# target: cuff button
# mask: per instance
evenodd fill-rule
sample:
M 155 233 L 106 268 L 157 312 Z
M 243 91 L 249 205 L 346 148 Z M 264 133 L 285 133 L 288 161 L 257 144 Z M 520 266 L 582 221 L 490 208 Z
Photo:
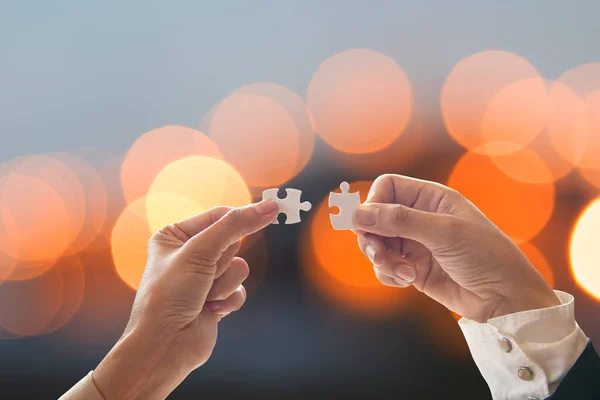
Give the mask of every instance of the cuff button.
M 526 367 L 520 367 L 518 370 L 518 375 L 520 379 L 525 381 L 529 381 L 533 379 L 534 375 L 533 371 L 530 368 Z
M 498 340 L 498 343 L 501 349 L 506 353 L 510 353 L 512 350 L 512 345 L 509 339 L 503 337 Z

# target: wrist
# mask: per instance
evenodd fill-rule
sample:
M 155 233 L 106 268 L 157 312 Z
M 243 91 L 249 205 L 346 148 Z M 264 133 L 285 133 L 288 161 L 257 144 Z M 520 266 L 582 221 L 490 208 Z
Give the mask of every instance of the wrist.
M 93 379 L 96 386 L 106 400 L 121 399 L 164 399 L 178 386 L 193 369 L 186 366 L 190 363 L 177 356 L 177 346 L 175 338 L 169 335 L 157 334 L 139 329 L 132 329 L 123 336 L 93 372 Z
M 542 290 L 538 291 L 528 290 L 524 291 L 521 295 L 508 298 L 491 314 L 490 319 L 512 314 L 526 311 L 544 309 L 558 306 L 561 304 L 559 299 L 551 288 L 549 286 L 547 290 Z

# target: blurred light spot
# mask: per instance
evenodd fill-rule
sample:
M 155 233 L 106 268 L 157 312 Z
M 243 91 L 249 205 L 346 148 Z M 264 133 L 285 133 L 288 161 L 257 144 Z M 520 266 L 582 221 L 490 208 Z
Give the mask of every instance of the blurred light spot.
M 362 176 L 376 176 L 394 171 L 397 172 L 409 166 L 417 161 L 422 156 L 426 143 L 426 134 L 433 131 L 431 125 L 427 122 L 427 117 L 414 115 L 404 133 L 396 138 L 389 146 L 375 153 L 358 154 L 354 154 L 339 152 L 332 148 L 327 148 L 321 149 L 320 160 L 337 160 L 346 173 L 352 176 L 352 174 Z
M 144 196 L 128 204 L 121 214 L 116 222 L 112 232 L 111 245 L 111 249 L 114 265 L 118 275 L 128 286 L 135 290 L 138 288 L 146 265 L 148 254 L 148 242 L 152 235 L 146 215 L 146 207 L 147 199 Z
M 581 169 L 587 169 L 600 172 L 600 89 L 585 98 L 584 103 L 586 130 L 588 133 L 585 151 L 578 165 Z
M 582 99 L 586 97 L 594 91 L 600 90 L 600 63 L 588 63 L 576 67 L 569 70 L 560 76 L 557 81 L 564 85 L 568 86 L 570 88 Z
M 67 248 L 60 246 L 51 254 L 42 250 L 57 244 L 60 238 L 66 237 L 67 245 L 71 245 L 79 234 L 84 224 L 86 213 L 86 203 L 83 189 L 76 175 L 62 162 L 55 158 L 48 155 L 39 155 L 35 154 L 16 158 L 5 163 L 0 166 L 0 180 L 5 179 L 7 185 L 12 181 L 12 187 L 5 186 L 0 191 L 5 200 L 5 212 L 12 214 L 13 230 L 8 229 L 9 235 L 19 235 L 18 242 L 21 249 L 16 252 L 7 252 L 10 256 L 32 261 L 59 257 Z M 47 218 L 58 224 L 52 228 L 61 230 L 57 235 L 56 241 L 50 240 L 45 247 L 41 247 L 37 250 L 33 243 L 29 244 L 25 241 L 30 239 L 20 233 L 35 233 L 35 229 L 42 231 L 52 229 L 48 227 L 35 227 L 35 215 L 27 215 L 31 207 L 36 207 L 40 209 L 34 211 L 40 217 Z M 56 215 L 52 216 L 52 206 L 45 203 L 44 195 L 49 187 L 49 201 L 55 201 L 58 196 L 62 205 L 57 208 Z M 39 183 L 34 186 L 39 192 L 27 188 L 27 182 L 31 183 L 33 178 Z M 26 200 L 22 204 L 20 198 L 21 194 Z M 21 217 L 24 225 L 17 229 L 21 222 Z M 21 179 L 10 179 L 18 175 Z M 21 228 L 28 231 L 19 233 Z M 8 219 L 5 224 L 9 223 Z
M 226 160 L 241 173 L 248 185 L 259 187 L 277 186 L 289 180 L 298 172 L 300 144 L 300 134 L 295 121 L 286 108 L 275 99 L 255 94 L 234 92 L 220 103 L 212 118 L 210 131 L 211 137 L 224 154 Z
M 600 267 L 600 247 L 597 240 L 600 236 L 600 198 L 597 198 L 589 204 L 579 217 L 574 227 L 570 242 L 570 257 L 572 273 L 579 285 L 591 295 L 600 300 Z
M 529 242 L 526 242 L 522 240 L 513 238 L 513 239 L 518 245 L 521 250 L 525 255 L 533 266 L 539 271 L 542 276 L 551 287 L 555 288 L 555 282 L 554 273 L 547 259 L 544 255 L 536 246 Z
M 12 173 L 0 180 L 0 222 L 3 222 L 3 236 L 0 240 L 1 251 L 18 260 L 37 261 L 53 260 L 61 256 L 73 239 L 73 222 L 63 198 L 47 183 L 40 179 L 16 173 Z
M 190 216 L 200 211 L 207 210 L 216 206 L 223 205 L 236 207 L 248 204 L 252 201 L 247 185 L 237 171 L 226 162 L 209 157 L 201 156 L 193 156 L 176 161 L 168 165 L 158 173 L 150 188 L 147 200 L 147 216 L 151 230 L 158 230 L 167 223 L 172 223 L 184 216 Z M 152 200 L 156 194 L 168 194 L 172 197 L 163 197 Z M 178 218 L 175 220 L 167 220 L 172 216 Z M 169 208 L 181 209 L 168 211 Z M 165 212 L 171 213 L 165 218 Z
M 308 163 L 313 153 L 315 142 L 315 134 L 308 109 L 303 100 L 299 95 L 288 88 L 278 84 L 267 82 L 257 82 L 259 83 L 248 84 L 238 89 L 233 93 L 252 94 L 267 97 L 276 100 L 279 104 L 285 108 L 288 113 L 293 119 L 297 128 L 299 144 L 297 162 L 292 177 L 301 172 Z
M 104 223 L 98 235 L 94 241 L 87 246 L 88 251 L 102 250 L 109 247 L 112 228 L 116 220 L 125 206 L 125 201 L 121 185 L 121 167 L 123 163 L 124 155 L 117 154 L 109 151 L 103 148 L 92 146 L 82 146 L 67 151 L 71 154 L 86 161 L 90 165 L 94 168 L 101 180 L 98 186 L 103 186 L 105 191 L 106 201 L 106 215 Z M 95 202 L 93 206 L 102 208 L 100 204 Z M 99 190 L 95 185 L 90 191 Z
M 54 269 L 32 280 L 4 282 L 0 287 L 0 327 L 16 335 L 25 336 L 35 335 L 42 331 L 52 320 L 57 314 L 61 306 L 64 286 L 62 273 L 58 269 Z
M 537 153 L 527 148 L 521 148 L 515 152 L 511 152 L 504 155 L 490 157 L 496 167 L 509 177 L 519 182 L 536 184 L 537 183 L 550 183 L 555 180 L 547 165 Z
M 146 206 L 149 228 L 151 232 L 155 232 L 166 226 L 199 213 L 206 211 L 206 208 L 190 198 L 174 193 L 153 193 L 146 197 Z
M 389 146 L 406 128 L 411 116 L 413 105 L 413 97 L 410 83 L 404 71 L 390 58 L 383 54 L 371 50 L 361 49 L 354 49 L 339 53 L 330 57 L 322 63 L 314 74 L 307 90 L 307 102 L 318 135 L 330 145 L 339 151 L 356 154 L 377 152 Z
M 540 131 L 543 125 L 545 92 L 545 84 L 535 67 L 522 57 L 512 53 L 494 50 L 477 53 L 462 60 L 452 69 L 441 91 L 441 111 L 447 131 L 459 144 L 470 150 L 476 150 L 481 153 L 491 154 L 502 148 L 497 147 L 489 148 L 486 144 L 496 142 L 506 142 L 516 144 L 520 147 L 507 147 L 502 150 L 518 149 L 530 142 Z
M 63 163 L 76 175 L 84 193 L 85 198 L 86 212 L 83 225 L 78 236 L 74 240 L 65 254 L 74 254 L 87 248 L 96 238 L 101 231 L 105 223 L 107 214 L 107 198 L 105 185 L 101 177 L 98 173 L 89 163 L 82 159 L 68 153 L 56 153 L 51 156 Z
M 542 183 L 536 184 L 521 182 L 512 179 L 495 166 L 493 162 L 489 157 L 473 152 L 467 152 L 457 163 L 448 180 L 448 185 L 457 190 L 470 200 L 494 223 L 509 236 L 516 237 L 528 241 L 540 232 L 549 220 L 554 208 L 555 198 L 555 189 L 553 183 Z
M 14 270 L 17 263 L 16 259 L 1 251 L 0 252 L 0 285 L 11 275 Z M 0 241 L 4 237 L 5 233 L 2 232 L 4 224 L 0 220 Z
M 557 80 L 552 86 L 549 96 L 546 124 L 546 132 L 554 151 L 563 159 L 568 163 L 560 171 L 563 173 L 555 174 L 555 176 L 562 177 L 572 170 L 573 167 L 579 164 L 585 153 L 588 141 L 588 135 L 585 105 L 582 98 L 577 95 L 574 90 Z
M 334 231 L 331 225 L 329 214 L 338 212 L 328 207 L 328 196 L 326 196 L 316 210 L 310 223 L 310 227 L 305 232 L 302 238 L 302 265 L 306 277 L 315 288 L 330 301 L 353 313 L 374 317 L 384 317 L 395 313 L 403 307 L 409 292 L 385 286 L 379 282 L 375 276 L 372 265 L 359 249 L 356 235 L 349 231 Z M 365 201 L 372 182 L 361 181 L 351 184 L 351 192 L 360 191 L 361 195 L 361 201 Z
M 82 263 L 79 256 L 75 255 L 60 259 L 54 268 L 62 274 L 63 284 L 63 291 L 61 305 L 58 311 L 49 324 L 44 327 L 38 334 L 47 334 L 56 331 L 61 328 L 69 322 L 77 312 L 83 300 L 85 288 L 85 276 Z
M 520 150 L 531 142 L 544 128 L 546 114 L 547 100 L 546 83 L 541 77 L 522 80 L 509 84 L 496 93 L 492 98 L 482 117 L 482 125 L 481 129 L 484 143 L 508 142 Z
M 170 163 L 182 158 L 195 155 L 203 155 L 222 159 L 222 154 L 214 143 L 204 134 L 191 128 L 180 126 L 165 126 L 146 133 L 139 137 L 131 147 L 123 162 L 121 173 L 121 182 L 125 199 L 129 202 L 146 195 L 152 182 L 160 170 Z
M 33 279 L 45 273 L 56 265 L 57 259 L 48 259 L 40 261 L 32 261 L 19 259 L 15 259 L 12 272 L 4 279 L 10 281 L 19 281 Z

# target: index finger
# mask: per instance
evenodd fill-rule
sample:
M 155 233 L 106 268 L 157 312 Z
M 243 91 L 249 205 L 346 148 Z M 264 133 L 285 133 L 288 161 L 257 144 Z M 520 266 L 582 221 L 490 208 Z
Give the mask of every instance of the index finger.
M 264 200 L 260 202 L 250 205 L 229 210 L 222 218 L 195 236 L 186 243 L 186 247 L 195 248 L 196 251 L 202 251 L 207 255 L 212 255 L 218 257 L 229 247 L 243 238 L 262 229 L 271 223 L 277 215 L 278 211 L 278 205 L 272 200 Z

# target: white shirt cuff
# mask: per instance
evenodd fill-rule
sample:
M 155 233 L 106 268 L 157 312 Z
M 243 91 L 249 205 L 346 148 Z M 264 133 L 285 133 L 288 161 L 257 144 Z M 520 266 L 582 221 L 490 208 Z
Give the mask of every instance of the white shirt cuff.
M 562 305 L 544 309 L 526 311 L 491 319 L 484 323 L 479 323 L 463 318 L 459 322 L 475 362 L 488 385 L 494 400 L 533 399 L 543 400 L 551 395 L 560 382 L 572 367 L 587 345 L 587 337 L 575 321 L 574 310 L 574 298 L 569 294 L 559 291 L 555 292 Z

